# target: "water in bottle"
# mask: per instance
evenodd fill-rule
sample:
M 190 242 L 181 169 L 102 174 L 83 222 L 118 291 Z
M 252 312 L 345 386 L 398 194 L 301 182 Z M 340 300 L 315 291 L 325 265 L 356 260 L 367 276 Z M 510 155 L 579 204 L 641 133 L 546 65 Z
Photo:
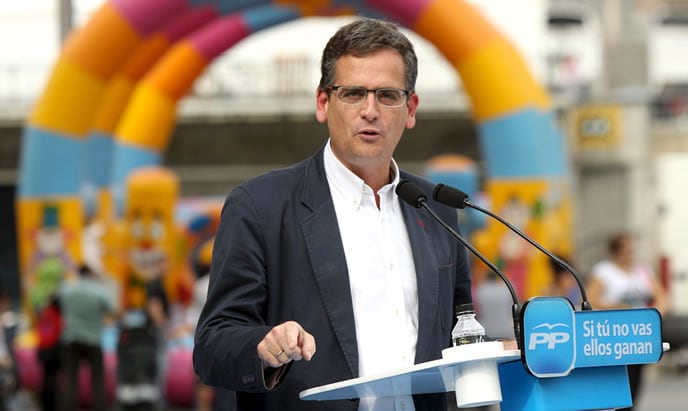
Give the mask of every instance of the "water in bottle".
M 454 346 L 462 345 L 466 344 L 484 342 L 485 340 L 485 331 L 483 326 L 477 321 L 473 303 L 468 303 L 459 305 L 457 311 L 457 322 L 452 332 L 452 337 Z

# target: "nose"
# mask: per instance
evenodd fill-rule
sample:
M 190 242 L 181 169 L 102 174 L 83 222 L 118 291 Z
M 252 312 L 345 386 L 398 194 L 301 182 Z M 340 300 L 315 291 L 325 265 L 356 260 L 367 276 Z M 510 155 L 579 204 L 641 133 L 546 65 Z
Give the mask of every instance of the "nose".
M 379 105 L 376 99 L 375 92 L 371 91 L 368 91 L 366 97 L 366 98 L 361 107 L 361 115 L 369 121 L 371 121 L 377 118 L 379 114 Z

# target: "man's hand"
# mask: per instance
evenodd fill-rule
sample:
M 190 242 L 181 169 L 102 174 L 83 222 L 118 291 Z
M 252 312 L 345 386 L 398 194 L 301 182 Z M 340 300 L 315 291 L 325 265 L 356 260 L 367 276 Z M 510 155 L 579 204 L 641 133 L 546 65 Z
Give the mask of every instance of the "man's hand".
M 273 368 L 277 368 L 293 360 L 296 361 L 303 359 L 309 361 L 315 353 L 316 349 L 314 337 L 303 329 L 301 325 L 294 321 L 288 321 L 273 328 L 257 346 L 258 357 L 265 363 Z

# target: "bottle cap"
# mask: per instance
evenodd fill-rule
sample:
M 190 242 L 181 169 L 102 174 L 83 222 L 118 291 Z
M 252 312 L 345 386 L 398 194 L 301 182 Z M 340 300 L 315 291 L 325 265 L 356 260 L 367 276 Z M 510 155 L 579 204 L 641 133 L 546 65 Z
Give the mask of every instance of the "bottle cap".
M 457 315 L 463 314 L 466 313 L 475 313 L 474 305 L 471 303 L 464 303 L 466 304 L 462 304 L 458 305 L 457 310 Z

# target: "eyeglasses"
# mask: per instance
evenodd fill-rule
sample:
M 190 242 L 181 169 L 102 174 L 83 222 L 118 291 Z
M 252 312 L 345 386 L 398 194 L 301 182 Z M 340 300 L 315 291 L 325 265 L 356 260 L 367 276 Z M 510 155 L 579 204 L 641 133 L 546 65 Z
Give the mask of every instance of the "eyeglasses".
M 402 107 L 406 102 L 410 91 L 402 89 L 392 88 L 368 89 L 364 87 L 354 86 L 328 86 L 327 90 L 334 91 L 340 101 L 345 104 L 350 105 L 358 105 L 365 101 L 369 92 L 373 92 L 378 103 L 382 106 L 390 108 Z

